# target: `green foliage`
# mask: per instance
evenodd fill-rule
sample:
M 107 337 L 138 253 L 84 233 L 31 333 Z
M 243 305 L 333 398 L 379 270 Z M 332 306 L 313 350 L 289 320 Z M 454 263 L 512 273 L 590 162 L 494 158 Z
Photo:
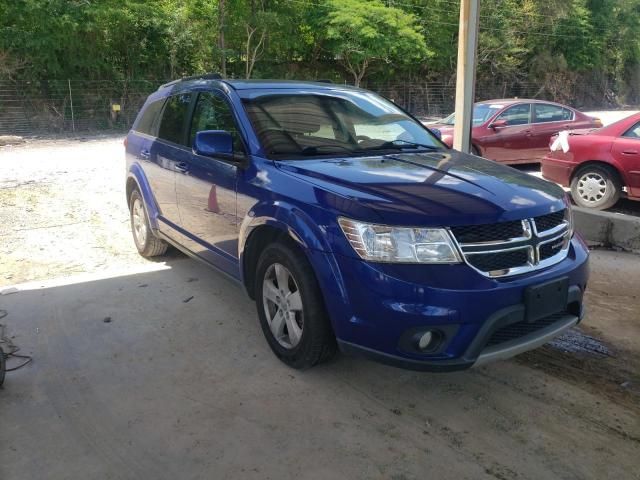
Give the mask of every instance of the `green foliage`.
M 48 79 L 128 80 L 139 79 L 160 80 L 221 69 L 223 58 L 228 75 L 237 77 L 326 78 L 357 83 L 410 79 L 452 81 L 455 73 L 459 13 L 456 0 L 0 0 L 0 77 L 30 81 L 46 90 Z M 539 83 L 546 91 L 559 92 L 577 78 L 593 78 L 615 90 L 622 101 L 640 103 L 640 0 L 481 0 L 478 82 L 516 84 L 527 81 Z
M 387 7 L 379 0 L 328 0 L 327 7 L 326 35 L 329 48 L 353 76 L 355 85 L 358 86 L 370 66 L 380 63 L 393 64 L 407 64 L 421 62 L 428 56 L 432 56 L 433 52 L 427 49 L 424 38 L 419 30 L 415 16 L 397 8 Z

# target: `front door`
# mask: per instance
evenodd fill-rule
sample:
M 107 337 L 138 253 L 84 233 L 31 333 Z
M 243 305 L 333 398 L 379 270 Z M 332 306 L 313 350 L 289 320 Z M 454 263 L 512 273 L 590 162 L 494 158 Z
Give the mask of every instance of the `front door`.
M 482 140 L 482 144 L 485 151 L 484 156 L 499 162 L 514 163 L 531 161 L 532 157 L 531 150 L 531 105 L 527 103 L 512 106 L 508 108 L 495 118 L 492 123 L 499 121 L 506 122 L 504 126 L 489 127 L 490 133 Z
M 238 153 L 238 161 L 228 159 L 205 157 L 192 153 L 184 169 L 177 174 L 176 189 L 182 229 L 186 231 L 189 249 L 233 276 L 238 276 L 238 228 L 236 212 L 236 189 L 239 166 L 244 150 L 229 104 L 221 94 L 210 92 L 200 92 L 197 99 L 188 133 L 187 142 L 192 147 L 196 132 L 206 130 L 226 130 L 234 136 L 234 151 Z
M 620 137 L 615 140 L 612 149 L 612 154 L 625 171 L 628 179 L 628 184 L 629 194 L 635 197 L 640 197 L 640 121 L 628 130 Z

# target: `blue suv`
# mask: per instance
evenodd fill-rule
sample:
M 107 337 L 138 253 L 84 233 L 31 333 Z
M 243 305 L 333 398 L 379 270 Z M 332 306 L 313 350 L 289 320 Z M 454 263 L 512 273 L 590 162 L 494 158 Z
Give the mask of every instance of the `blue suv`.
M 136 248 L 146 258 L 163 254 L 169 244 L 223 272 L 241 284 L 256 303 L 260 323 L 271 349 L 283 362 L 295 368 L 308 368 L 330 357 L 338 350 L 362 354 L 385 363 L 415 370 L 456 370 L 512 356 L 536 347 L 578 323 L 583 315 L 583 298 L 588 276 L 588 249 L 573 229 L 570 203 L 561 188 L 505 166 L 447 148 L 415 118 L 392 103 L 369 91 L 345 86 L 310 82 L 226 80 L 207 75 L 170 82 L 149 96 L 126 139 L 127 178 L 126 191 Z

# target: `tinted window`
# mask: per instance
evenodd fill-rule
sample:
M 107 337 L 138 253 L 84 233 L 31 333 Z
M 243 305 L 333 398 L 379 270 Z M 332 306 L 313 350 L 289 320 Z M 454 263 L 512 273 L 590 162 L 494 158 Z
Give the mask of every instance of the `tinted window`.
M 155 135 L 154 127 L 154 123 L 163 105 L 165 100 L 163 99 L 151 103 L 145 108 L 136 124 L 134 128 L 136 131 L 150 135 Z
M 532 123 L 530 118 L 531 114 L 530 104 L 522 104 L 511 107 L 506 110 L 495 119 L 498 120 L 505 120 L 508 126 L 521 125 Z
M 540 123 L 560 121 L 570 121 L 574 115 L 571 110 L 559 106 L 548 104 L 534 104 L 536 123 Z
M 232 112 L 227 102 L 222 98 L 217 95 L 209 93 L 201 93 L 198 98 L 190 130 L 190 134 L 189 145 L 192 146 L 197 132 L 205 130 L 223 130 L 232 134 L 235 152 L 243 152 L 242 142 L 234 120 Z
M 638 123 L 637 123 L 626 132 L 622 135 L 626 137 L 640 139 L 640 122 Z
M 187 114 L 191 98 L 191 93 L 185 93 L 169 97 L 166 103 L 162 114 L 162 118 L 158 134 L 160 138 L 179 144 L 183 144 L 183 131 L 184 121 Z

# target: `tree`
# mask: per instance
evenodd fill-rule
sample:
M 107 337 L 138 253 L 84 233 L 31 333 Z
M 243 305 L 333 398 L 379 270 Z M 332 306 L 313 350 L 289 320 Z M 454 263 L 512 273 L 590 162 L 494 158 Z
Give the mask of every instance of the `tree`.
M 326 37 L 329 41 L 329 48 L 346 69 L 353 77 L 355 86 L 359 85 L 371 67 L 386 63 L 398 63 L 405 64 L 421 61 L 435 53 L 427 49 L 424 38 L 419 29 L 415 16 L 397 8 L 387 7 L 378 0 L 328 0 L 327 5 L 329 9 L 326 22 Z

